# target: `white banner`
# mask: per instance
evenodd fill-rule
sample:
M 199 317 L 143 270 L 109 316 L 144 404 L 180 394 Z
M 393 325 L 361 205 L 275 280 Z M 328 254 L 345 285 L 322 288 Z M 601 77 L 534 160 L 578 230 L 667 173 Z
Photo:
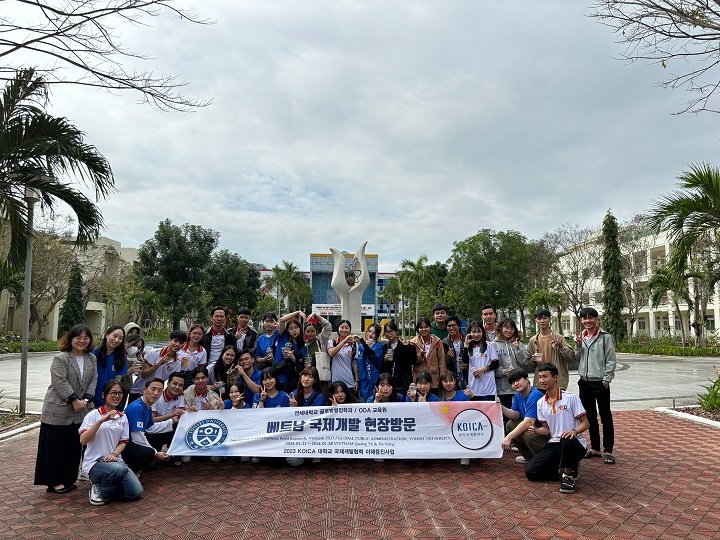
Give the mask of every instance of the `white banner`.
M 492 402 L 457 402 L 361 404 L 332 407 L 302 407 L 186 412 L 181 418 L 168 453 L 174 455 L 339 458 L 387 458 L 410 459 L 461 458 L 502 458 L 501 442 L 504 436 L 500 404 Z

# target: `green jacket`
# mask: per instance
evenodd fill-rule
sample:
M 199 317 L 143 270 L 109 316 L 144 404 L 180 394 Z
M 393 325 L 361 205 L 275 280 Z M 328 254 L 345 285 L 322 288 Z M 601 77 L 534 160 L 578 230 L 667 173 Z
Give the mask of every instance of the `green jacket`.
M 579 377 L 587 381 L 601 381 L 609 384 L 613 379 L 616 365 L 616 357 L 614 347 L 614 341 L 612 335 L 600 329 L 598 336 L 588 348 L 584 339 L 581 346 L 575 346 L 575 356 L 578 363 L 578 373 Z

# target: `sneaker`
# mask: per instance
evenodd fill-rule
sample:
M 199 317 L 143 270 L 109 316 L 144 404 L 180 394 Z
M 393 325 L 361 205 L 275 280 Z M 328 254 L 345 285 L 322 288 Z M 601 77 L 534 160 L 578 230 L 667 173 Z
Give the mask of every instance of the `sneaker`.
M 240 462 L 243 463 L 250 462 L 251 460 L 252 459 L 248 456 L 244 456 L 240 457 Z
M 191 456 L 182 456 L 181 458 L 181 462 L 183 463 L 187 463 L 191 461 Z
M 217 462 L 221 461 L 221 456 L 211 456 L 210 459 L 211 462 Z
M 468 466 L 470 463 L 470 458 L 462 458 L 460 461 L 460 465 L 464 466 Z
M 252 457 L 251 459 L 251 463 L 255 463 L 256 464 L 261 462 L 261 458 L 259 457 Z
M 89 478 L 87 473 L 81 470 L 79 473 L 77 480 L 80 481 L 89 481 Z
M 100 490 L 96 484 L 91 484 L 91 487 L 89 491 L 89 501 L 91 505 L 99 506 L 106 504 L 106 501 L 101 498 L 100 494 Z
M 313 464 L 321 463 L 321 458 L 312 458 L 311 461 L 312 465 Z
M 560 493 L 575 493 L 575 480 L 570 476 L 563 476 L 560 483 Z
M 519 452 L 519 448 L 515 446 L 512 446 L 511 449 L 512 452 Z
M 515 459 L 516 463 L 522 464 L 526 464 L 530 461 L 528 460 L 522 456 L 517 456 Z
M 571 475 L 574 480 L 578 480 L 580 476 L 579 469 L 579 465 L 573 470 Z

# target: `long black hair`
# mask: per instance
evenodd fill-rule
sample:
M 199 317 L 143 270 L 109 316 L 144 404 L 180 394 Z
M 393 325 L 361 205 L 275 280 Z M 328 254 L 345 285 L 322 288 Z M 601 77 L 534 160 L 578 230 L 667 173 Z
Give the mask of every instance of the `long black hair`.
M 97 361 L 102 368 L 106 367 L 108 351 L 107 350 L 107 336 L 117 330 L 122 331 L 123 335 L 122 342 L 114 350 L 114 369 L 117 373 L 125 366 L 127 359 L 124 343 L 126 336 L 124 328 L 118 325 L 113 325 L 106 330 L 97 355 Z

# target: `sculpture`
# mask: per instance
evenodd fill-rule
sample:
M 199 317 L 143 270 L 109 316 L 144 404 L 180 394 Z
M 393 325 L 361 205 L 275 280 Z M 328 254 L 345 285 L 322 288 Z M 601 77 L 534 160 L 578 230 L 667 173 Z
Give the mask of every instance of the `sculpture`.
M 330 248 L 334 261 L 334 267 L 331 285 L 340 298 L 342 309 L 342 318 L 349 320 L 353 329 L 357 332 L 361 330 L 361 310 L 363 293 L 370 284 L 370 277 L 365 256 L 366 241 L 357 251 L 352 263 L 350 276 L 346 275 L 344 255 L 336 249 Z

